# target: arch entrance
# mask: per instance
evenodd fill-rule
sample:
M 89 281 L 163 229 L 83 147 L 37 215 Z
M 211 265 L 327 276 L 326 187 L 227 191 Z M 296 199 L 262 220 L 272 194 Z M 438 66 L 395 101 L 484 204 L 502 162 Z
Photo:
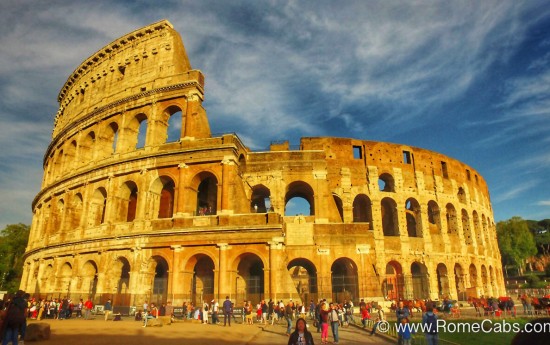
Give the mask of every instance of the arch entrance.
M 317 301 L 318 292 L 317 287 L 317 270 L 314 264 L 310 261 L 304 258 L 298 258 L 291 261 L 287 266 L 287 268 L 298 293 L 301 299 L 304 303 L 311 300 Z
M 332 264 L 331 269 L 332 274 L 331 278 L 332 286 L 332 293 L 333 301 L 339 303 L 345 300 L 351 300 L 355 301 L 358 297 L 358 273 L 357 266 L 350 258 L 339 258 Z

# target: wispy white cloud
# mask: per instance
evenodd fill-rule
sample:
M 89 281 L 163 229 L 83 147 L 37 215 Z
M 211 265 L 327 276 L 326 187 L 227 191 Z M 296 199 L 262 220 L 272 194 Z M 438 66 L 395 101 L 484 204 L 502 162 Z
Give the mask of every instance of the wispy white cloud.
M 542 182 L 538 180 L 532 180 L 530 181 L 526 181 L 515 186 L 511 186 L 511 187 L 502 192 L 497 194 L 493 199 L 493 203 L 499 203 L 505 201 L 511 200 L 520 196 L 524 193 L 534 188 Z
M 550 206 L 550 200 L 540 200 L 542 201 L 538 201 L 537 204 L 537 205 L 542 206 Z

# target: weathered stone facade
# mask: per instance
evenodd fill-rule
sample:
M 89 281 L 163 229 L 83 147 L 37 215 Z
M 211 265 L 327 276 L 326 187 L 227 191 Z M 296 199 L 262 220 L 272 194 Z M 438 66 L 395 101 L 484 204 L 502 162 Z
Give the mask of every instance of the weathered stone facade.
M 268 152 L 252 152 L 233 133 L 212 137 L 203 103 L 204 76 L 190 67 L 181 38 L 168 21 L 162 21 L 132 32 L 108 45 L 83 62 L 68 79 L 58 97 L 60 107 L 55 122 L 53 137 L 45 155 L 43 185 L 33 204 L 34 213 L 21 288 L 37 296 L 84 298 L 91 296 L 99 303 L 111 297 L 118 306 L 138 305 L 147 301 L 196 301 L 229 296 L 234 300 L 269 298 L 301 298 L 358 299 L 458 297 L 505 294 L 502 271 L 488 189 L 482 177 L 473 168 L 441 154 L 405 145 L 341 138 L 302 138 L 299 148 L 291 149 L 287 142 L 272 144 Z M 310 205 L 309 215 L 284 215 L 288 201 L 300 197 Z

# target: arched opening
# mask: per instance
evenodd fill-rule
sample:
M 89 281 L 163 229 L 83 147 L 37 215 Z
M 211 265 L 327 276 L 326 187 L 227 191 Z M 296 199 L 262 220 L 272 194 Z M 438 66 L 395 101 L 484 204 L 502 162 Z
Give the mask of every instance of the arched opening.
M 70 228 L 71 230 L 77 229 L 80 225 L 80 221 L 82 216 L 83 204 L 83 199 L 81 194 L 77 193 L 73 198 L 72 207 L 69 220 Z
M 434 201 L 432 200 L 428 202 L 428 219 L 430 227 L 430 233 L 433 234 L 440 234 L 441 232 L 441 225 L 440 210 L 438 204 Z
M 264 265 L 261 259 L 257 255 L 250 253 L 244 253 L 239 258 L 239 262 L 237 266 L 236 291 L 237 301 L 249 300 L 254 301 L 261 301 L 264 297 Z
M 79 146 L 79 150 L 80 162 L 82 165 L 86 165 L 90 163 L 93 159 L 93 148 L 95 141 L 95 132 L 91 131 L 90 131 L 81 142 Z
M 114 262 L 113 267 L 112 277 L 114 280 L 114 286 L 116 286 L 116 293 L 113 297 L 113 305 L 125 306 L 129 306 L 131 302 L 131 293 L 129 288 L 130 282 L 130 265 L 128 260 L 124 257 L 120 257 Z
M 137 121 L 137 137 L 136 144 L 135 148 L 138 149 L 145 147 L 146 143 L 147 136 L 148 120 L 145 114 L 138 114 L 135 118 L 136 123 Z
M 179 141 L 182 136 L 183 117 L 181 109 L 175 106 L 170 106 L 166 111 L 167 115 L 169 116 L 167 130 L 167 136 L 166 143 Z
M 209 256 L 202 254 L 192 257 L 192 262 L 195 262 L 193 269 L 193 275 L 191 285 L 191 300 L 196 305 L 202 305 L 203 302 L 210 302 L 214 297 L 214 274 L 215 266 L 213 261 Z
M 244 154 L 241 154 L 239 157 L 238 164 L 239 162 L 238 171 L 239 176 L 243 176 L 242 175 L 246 170 L 246 159 Z
M 466 203 L 466 194 L 463 188 L 461 187 L 459 187 L 457 195 L 458 199 L 460 203 Z
M 413 299 L 429 299 L 429 289 L 428 274 L 427 269 L 425 265 L 417 262 L 414 262 L 411 266 L 412 281 L 413 293 Z
M 217 202 L 218 182 L 215 176 L 209 173 L 205 173 L 202 175 L 201 181 L 198 187 L 197 196 L 197 204 L 196 213 L 201 216 L 206 215 L 215 215 L 217 212 Z
M 391 300 L 400 300 L 404 299 L 404 287 L 405 287 L 403 274 L 402 267 L 397 261 L 391 261 L 386 265 L 385 272 L 385 278 L 382 284 L 382 292 L 386 299 Z
M 57 286 L 58 298 L 64 297 L 66 296 L 70 296 L 71 290 L 72 267 L 69 263 L 65 262 L 62 266 L 58 278 Z
M 65 157 L 63 148 L 58 153 L 55 162 L 55 176 L 57 177 L 62 175 L 64 170 Z
M 467 294 L 465 286 L 465 280 L 464 278 L 465 274 L 460 264 L 456 263 L 454 267 L 455 281 L 456 289 L 459 301 L 460 300 L 467 300 Z
M 166 176 L 161 176 L 154 181 L 150 188 L 151 194 L 153 198 L 153 202 L 154 208 L 152 213 L 157 214 L 157 218 L 172 218 L 173 214 L 174 203 L 175 193 L 175 183 L 170 177 Z
M 92 196 L 90 203 L 90 211 L 88 215 L 89 223 L 89 227 L 99 226 L 105 222 L 105 215 L 107 199 L 107 193 L 104 187 L 100 187 L 95 190 Z
M 483 245 L 482 233 L 480 223 L 479 216 L 477 212 L 475 211 L 473 211 L 473 216 L 472 214 L 473 219 L 475 236 L 477 244 L 478 247 Z
M 490 285 L 491 285 L 493 289 L 493 293 L 498 294 L 498 292 L 497 285 L 498 287 L 497 280 L 495 275 L 495 271 L 494 271 L 492 266 L 490 264 L 489 269 L 489 275 Z
M 438 295 L 440 300 L 443 300 L 445 298 L 450 298 L 450 292 L 448 274 L 447 268 L 445 264 L 441 263 L 440 262 L 437 266 L 436 271 L 438 286 Z
M 407 226 L 408 237 L 422 237 L 422 232 L 421 211 L 420 206 L 417 200 L 413 198 L 409 198 L 405 203 Z
M 363 222 L 369 224 L 369 230 L 373 230 L 372 223 L 372 205 L 371 201 L 368 196 L 364 194 L 360 194 L 355 197 L 353 204 L 353 222 Z
M 490 242 L 488 230 L 488 225 L 487 220 L 484 214 L 483 213 L 481 217 L 482 221 L 482 225 L 484 241 L 487 250 L 488 249 L 489 251 L 490 247 Z
M 39 287 L 40 292 L 47 294 L 48 294 L 52 293 L 54 289 L 55 277 L 53 269 L 53 267 L 50 263 L 44 270 L 41 275 L 40 279 L 37 283 Z M 69 270 L 69 274 L 72 274 L 71 270 Z
M 458 227 L 457 214 L 455 209 L 453 205 L 449 203 L 449 204 L 446 205 L 446 215 L 448 231 L 448 234 L 453 235 L 458 235 Z
M 387 173 L 385 173 L 380 175 L 378 182 L 379 189 L 380 191 L 389 192 L 395 192 L 395 183 L 392 175 Z
M 63 231 L 63 215 L 65 207 L 64 201 L 63 199 L 59 199 L 56 204 L 55 206 L 55 210 L 52 215 L 51 230 L 50 232 L 53 234 L 60 233 Z
M 118 212 L 118 221 L 125 222 L 131 222 L 136 218 L 137 203 L 138 189 L 136 183 L 132 181 L 126 181 L 119 189 L 119 203 L 120 201 Z
M 469 267 L 470 287 L 468 294 L 469 296 L 478 297 L 477 288 L 477 279 L 478 279 L 476 266 L 472 263 Z
M 339 258 L 332 264 L 331 268 L 332 296 L 332 300 L 340 302 L 345 300 L 352 301 L 356 301 L 358 298 L 358 272 L 356 264 L 350 258 Z
M 64 166 L 63 168 L 64 172 L 69 172 L 72 170 L 71 169 L 75 168 L 75 160 L 77 148 L 77 144 L 76 140 L 72 140 L 67 149 L 66 152 L 64 160 Z
M 287 187 L 287 191 L 285 197 L 285 216 L 291 216 L 301 214 L 310 216 L 315 214 L 314 195 L 313 190 L 310 185 L 305 182 L 301 181 L 297 181 L 290 183 Z
M 251 199 L 250 208 L 251 212 L 261 213 L 265 213 L 271 209 L 270 194 L 270 190 L 263 185 L 257 185 L 252 188 L 252 195 Z
M 384 236 L 399 236 L 398 220 L 397 213 L 397 205 L 393 199 L 389 198 L 384 198 L 381 202 L 382 223 L 383 227 L 383 232 Z
M 152 256 L 151 266 L 154 270 L 154 274 L 152 290 L 152 295 L 150 301 L 155 302 L 159 305 L 167 302 L 168 289 L 169 267 L 167 261 L 163 257 L 159 256 Z
M 461 215 L 462 227 L 466 245 L 472 246 L 473 242 L 473 238 L 471 230 L 469 216 L 466 210 L 462 209 Z M 473 247 L 469 247 L 469 250 L 473 250 Z
M 296 258 L 289 262 L 287 268 L 296 288 L 298 294 L 299 294 L 302 301 L 317 300 L 317 271 L 315 265 L 310 260 L 303 258 Z
M 338 221 L 340 222 L 344 222 L 343 205 L 341 198 L 338 195 L 334 194 L 333 193 L 333 198 L 337 209 L 338 211 L 339 217 Z
M 116 122 L 112 122 L 104 129 L 104 134 L 102 140 L 103 142 L 102 155 L 101 157 L 105 158 L 109 157 L 116 152 L 117 147 L 118 133 L 119 127 Z
M 89 296 L 92 301 L 96 300 L 95 299 L 96 293 L 98 280 L 97 273 L 98 273 L 97 264 L 93 261 L 90 260 L 85 262 L 80 271 L 81 290 L 81 294 L 86 295 L 84 296 Z
M 481 268 L 481 278 L 483 290 L 484 295 L 492 295 L 492 291 L 490 289 L 488 277 L 488 273 L 486 268 L 485 265 L 482 265 Z

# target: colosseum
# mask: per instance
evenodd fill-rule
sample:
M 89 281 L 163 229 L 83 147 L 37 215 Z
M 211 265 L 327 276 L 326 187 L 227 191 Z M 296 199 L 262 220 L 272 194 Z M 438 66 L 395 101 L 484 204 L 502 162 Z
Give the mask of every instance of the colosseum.
M 43 159 L 44 174 L 41 189 L 33 202 L 32 228 L 26 253 L 21 288 L 38 297 L 92 298 L 97 304 L 112 299 L 116 307 L 138 306 L 145 301 L 182 303 L 189 300 L 198 303 L 228 296 L 239 304 L 245 299 L 257 302 L 260 298 L 309 300 L 319 298 L 338 300 L 440 299 L 446 297 L 463 300 L 473 296 L 496 296 L 505 294 L 502 268 L 487 183 L 475 169 L 445 155 L 406 145 L 347 138 L 305 137 L 296 148 L 286 141 L 272 142 L 268 150 L 251 151 L 235 133 L 212 135 L 203 102 L 204 96 L 204 75 L 190 66 L 182 40 L 169 21 L 163 20 L 127 34 L 97 51 L 74 70 L 60 90 L 52 138 Z M 303 212 L 292 214 L 289 202 L 305 204 Z

